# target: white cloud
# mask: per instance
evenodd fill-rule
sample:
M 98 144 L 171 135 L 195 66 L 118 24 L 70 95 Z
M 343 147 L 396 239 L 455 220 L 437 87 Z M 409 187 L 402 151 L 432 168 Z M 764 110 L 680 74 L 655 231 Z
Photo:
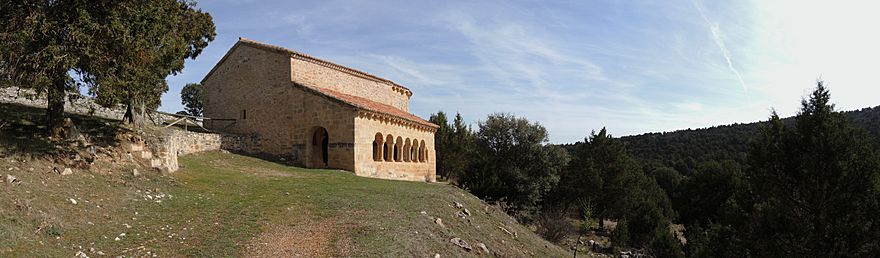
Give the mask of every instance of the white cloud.
M 590 127 L 601 127 L 606 120 L 633 116 L 658 115 L 655 111 L 645 107 L 642 101 L 633 94 L 634 85 L 605 76 L 602 67 L 588 58 L 586 53 L 547 33 L 538 25 L 511 18 L 478 19 L 467 12 L 451 12 L 442 21 L 471 44 L 465 49 L 480 62 L 469 70 L 482 71 L 495 80 L 495 85 L 485 86 L 485 91 L 469 105 L 479 105 L 476 113 L 470 116 L 481 118 L 492 112 L 511 112 L 545 124 L 552 129 L 551 136 L 556 142 L 579 138 L 588 133 Z M 615 103 L 619 108 L 612 108 L 609 103 Z
M 751 76 L 764 85 L 760 89 L 767 100 L 775 105 L 784 104 L 779 109 L 781 114 L 793 114 L 798 107 L 793 98 L 806 95 L 815 85 L 815 80 L 820 77 L 827 82 L 832 94 L 832 101 L 837 103 L 840 109 L 856 109 L 880 104 L 876 96 L 880 96 L 880 89 L 876 75 L 877 62 L 880 58 L 880 38 L 874 33 L 876 24 L 880 24 L 880 17 L 874 12 L 880 7 L 880 3 L 869 1 L 761 1 L 755 11 L 759 19 L 756 41 L 754 67 L 750 72 Z
M 644 1 L 612 3 L 582 2 L 516 2 L 491 0 L 463 2 L 386 2 L 330 1 L 228 6 L 219 4 L 210 9 L 218 23 L 218 38 L 196 62 L 188 62 L 185 75 L 171 78 L 173 86 L 199 80 L 240 35 L 292 48 L 390 79 L 415 90 L 410 107 L 415 114 L 425 117 L 435 111 L 461 112 L 470 122 L 485 118 L 487 113 L 510 112 L 548 126 L 553 142 L 569 142 L 582 139 L 591 130 L 605 126 L 615 135 L 701 127 L 766 119 L 772 107 L 784 115 L 794 114 L 798 107 L 798 97 L 806 96 L 820 74 L 829 82 L 833 100 L 840 108 L 851 109 L 876 105 L 880 87 L 874 87 L 876 63 L 880 58 L 880 38 L 872 35 L 880 16 L 873 14 L 880 3 L 850 1 L 775 1 L 727 2 L 684 0 L 674 3 Z M 165 94 L 168 110 L 180 107 L 177 88 Z
M 582 45 L 573 45 L 527 17 L 512 18 L 499 15 L 488 17 L 465 10 L 452 10 L 434 19 L 434 25 L 450 31 L 464 42 L 459 49 L 476 62 L 445 59 L 427 59 L 397 55 L 366 54 L 350 57 L 337 57 L 342 63 L 353 64 L 408 86 L 416 92 L 411 104 L 412 111 L 423 116 L 441 109 L 448 112 L 460 112 L 473 121 L 485 118 L 488 113 L 508 112 L 540 122 L 551 129 L 552 142 L 568 142 L 583 138 L 591 130 L 606 127 L 616 134 L 623 135 L 655 130 L 684 128 L 713 125 L 702 121 L 694 121 L 695 116 L 715 110 L 705 108 L 696 98 L 682 99 L 669 103 L 644 93 L 646 86 L 636 81 L 668 76 L 668 64 L 674 62 L 613 46 L 585 50 Z M 595 50 L 604 55 L 611 54 L 624 57 L 636 67 L 643 67 L 644 62 L 656 65 L 657 71 L 645 72 L 653 75 L 634 74 L 624 78 L 606 75 L 605 69 L 589 57 Z M 650 50 L 638 50 L 650 54 Z
M 297 14 L 287 14 L 280 19 L 287 25 L 293 26 L 294 30 L 299 34 L 308 35 L 312 34 L 313 29 L 313 25 L 309 21 L 306 16 L 301 15 Z

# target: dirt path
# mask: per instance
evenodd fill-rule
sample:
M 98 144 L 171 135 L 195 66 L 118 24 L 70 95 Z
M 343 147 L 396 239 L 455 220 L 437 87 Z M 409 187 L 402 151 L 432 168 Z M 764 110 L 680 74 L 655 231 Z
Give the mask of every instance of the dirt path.
M 285 225 L 271 224 L 267 226 L 268 230 L 253 238 L 247 245 L 242 254 L 245 257 L 320 257 L 343 256 L 348 247 L 350 242 L 346 235 L 344 228 L 337 224 L 337 220 L 333 219 L 324 219 L 293 226 Z M 343 238 L 333 243 L 339 236 L 343 236 Z

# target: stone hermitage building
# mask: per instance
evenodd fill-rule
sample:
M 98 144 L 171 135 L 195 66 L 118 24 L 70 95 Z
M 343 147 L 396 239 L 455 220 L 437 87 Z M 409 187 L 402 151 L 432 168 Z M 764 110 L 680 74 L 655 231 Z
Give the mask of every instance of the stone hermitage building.
M 209 118 L 205 124 L 206 128 L 220 132 L 253 136 L 257 139 L 249 152 L 282 157 L 309 168 L 333 168 L 351 171 L 360 176 L 417 181 L 435 181 L 436 170 L 434 136 L 438 126 L 407 112 L 412 90 L 386 79 L 281 47 L 241 38 L 201 81 L 204 88 L 204 117 Z

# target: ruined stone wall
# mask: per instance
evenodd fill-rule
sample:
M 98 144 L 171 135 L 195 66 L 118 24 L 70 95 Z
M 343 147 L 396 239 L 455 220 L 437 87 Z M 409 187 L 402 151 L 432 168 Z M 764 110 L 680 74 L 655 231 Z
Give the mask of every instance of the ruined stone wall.
M 409 97 L 403 88 L 396 87 L 389 83 L 348 73 L 306 60 L 290 58 L 291 66 L 291 80 L 295 82 L 314 87 L 328 88 L 340 92 L 369 99 L 378 102 L 386 104 L 408 112 L 408 105 Z
M 282 53 L 261 50 L 242 44 L 234 50 L 221 65 L 203 82 L 206 96 L 204 116 L 215 119 L 234 119 L 234 121 L 211 120 L 204 125 L 211 130 L 242 135 L 254 135 L 258 137 L 256 145 L 250 152 L 269 154 L 289 159 L 295 163 L 309 167 L 322 167 L 354 170 L 353 150 L 354 142 L 354 118 L 356 111 L 352 108 L 323 97 L 308 92 L 290 82 L 289 56 Z M 312 140 L 314 132 L 319 127 L 326 128 L 329 138 L 328 165 L 313 162 L 316 157 Z
M 404 125 L 390 120 L 376 118 L 367 114 L 361 114 L 355 120 L 356 135 L 355 158 L 357 162 L 355 173 L 361 176 L 414 181 L 436 181 L 436 153 L 434 147 L 434 132 Z M 373 143 L 376 138 L 377 133 L 382 135 L 384 144 L 390 134 L 395 142 L 400 138 L 405 145 L 406 141 L 425 142 L 427 155 L 425 162 L 413 161 L 374 161 L 373 156 Z
M 88 98 L 75 94 L 71 94 L 72 102 L 70 98 L 65 102 L 65 112 L 83 115 L 93 115 L 98 117 L 116 120 L 121 120 L 125 112 L 124 107 L 112 108 L 106 108 L 96 104 Z M 37 96 L 34 91 L 27 89 L 21 89 L 14 87 L 0 89 L 0 102 L 5 103 L 12 103 L 41 108 L 47 108 L 47 101 L 44 94 Z
M 125 106 L 121 105 L 116 107 L 106 108 L 95 103 L 91 98 L 79 95 L 78 93 L 70 93 L 65 103 L 65 112 L 75 114 L 91 116 L 114 120 L 122 120 L 125 113 Z M 32 107 L 43 108 L 47 108 L 47 101 L 44 94 L 38 95 L 32 90 L 28 89 L 20 89 L 16 87 L 10 87 L 8 88 L 0 88 L 0 103 L 8 103 L 19 104 Z M 160 124 L 163 122 L 175 121 L 178 117 L 156 113 L 151 113 L 149 118 L 156 124 Z

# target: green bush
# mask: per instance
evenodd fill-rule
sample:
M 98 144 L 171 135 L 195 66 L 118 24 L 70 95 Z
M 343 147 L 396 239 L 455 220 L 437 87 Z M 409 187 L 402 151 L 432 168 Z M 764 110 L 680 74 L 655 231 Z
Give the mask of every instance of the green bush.
M 627 220 L 619 220 L 616 227 L 611 235 L 611 240 L 614 244 L 614 245 L 618 247 L 622 247 L 629 246 L 630 241 L 629 234 L 629 229 Z

